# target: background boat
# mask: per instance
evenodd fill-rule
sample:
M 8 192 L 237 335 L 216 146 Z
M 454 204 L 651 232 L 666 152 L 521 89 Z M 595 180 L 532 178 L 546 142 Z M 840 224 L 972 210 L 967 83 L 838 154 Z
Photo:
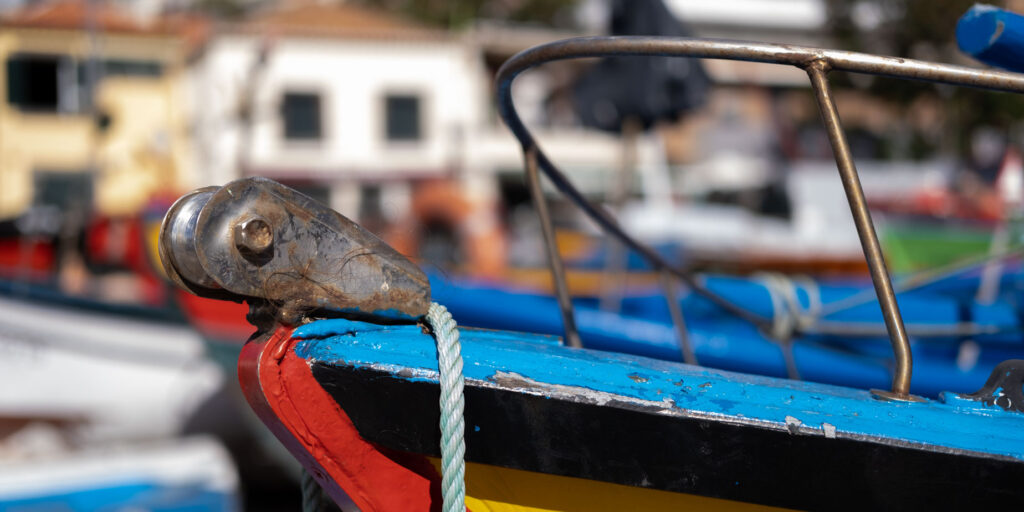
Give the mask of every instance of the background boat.
M 6 510 L 71 510 L 85 512 L 97 512 L 114 509 L 145 510 L 157 512 L 185 511 L 234 512 L 240 510 L 238 477 L 231 457 L 217 440 L 199 437 L 176 440 L 168 439 L 45 453 L 6 455 L 0 462 L 0 506 Z

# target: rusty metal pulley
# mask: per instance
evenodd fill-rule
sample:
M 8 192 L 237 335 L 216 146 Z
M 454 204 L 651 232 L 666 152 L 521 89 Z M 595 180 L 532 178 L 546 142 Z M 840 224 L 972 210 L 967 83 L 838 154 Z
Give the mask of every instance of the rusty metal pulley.
M 254 177 L 234 181 L 222 187 L 201 188 L 183 196 L 168 211 L 161 226 L 159 251 L 166 273 L 179 286 L 198 296 L 271 305 L 279 321 L 292 324 L 313 313 L 347 314 L 395 319 L 417 318 L 426 314 L 430 303 L 430 289 L 427 277 L 416 265 L 357 224 L 301 193 L 268 179 Z

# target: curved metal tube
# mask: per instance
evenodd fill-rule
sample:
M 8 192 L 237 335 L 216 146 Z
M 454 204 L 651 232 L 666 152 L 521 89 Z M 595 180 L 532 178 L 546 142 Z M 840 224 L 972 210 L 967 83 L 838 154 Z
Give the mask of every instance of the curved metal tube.
M 574 38 L 542 45 L 521 52 L 504 63 L 496 77 L 499 113 L 523 147 L 524 154 L 535 160 L 554 185 L 603 229 L 640 254 L 657 269 L 672 273 L 688 284 L 694 291 L 740 317 L 763 327 L 770 321 L 741 308 L 705 288 L 690 274 L 675 266 L 625 232 L 613 217 L 601 208 L 589 202 L 543 152 L 516 112 L 511 95 L 511 85 L 517 75 L 534 66 L 557 60 L 611 56 L 671 56 L 749 61 L 797 66 L 807 71 L 816 92 L 865 253 L 893 347 L 896 361 L 892 393 L 877 393 L 888 398 L 908 399 L 912 362 L 910 346 L 892 287 L 857 177 L 824 75 L 830 70 L 837 70 L 981 88 L 1009 92 L 1024 92 L 1024 75 L 927 62 L 909 59 L 791 45 L 711 39 L 628 36 Z M 556 284 L 564 293 L 565 283 L 556 280 Z
M 893 393 L 908 396 L 911 382 L 912 358 L 909 341 L 883 255 L 853 160 L 826 77 L 827 65 L 824 61 L 817 61 L 806 68 L 810 78 L 833 152 L 855 224 L 867 262 L 897 363 L 892 384 Z
M 582 348 L 582 343 L 575 322 L 571 298 L 566 285 L 566 277 L 564 265 L 558 252 L 554 229 L 550 222 L 542 221 L 541 226 L 547 252 L 548 262 L 552 272 L 552 277 L 556 284 L 556 293 L 559 306 L 563 318 L 564 338 L 568 346 L 576 348 Z M 535 148 L 526 152 L 526 170 L 532 196 L 539 215 L 543 219 L 550 219 L 540 182 Z

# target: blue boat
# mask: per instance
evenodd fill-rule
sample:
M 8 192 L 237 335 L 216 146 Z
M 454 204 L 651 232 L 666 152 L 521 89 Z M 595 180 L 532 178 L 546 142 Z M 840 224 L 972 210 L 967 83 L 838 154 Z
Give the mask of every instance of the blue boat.
M 885 388 L 892 380 L 891 350 L 882 315 L 871 289 L 851 283 L 837 284 L 790 281 L 786 284 L 798 303 L 795 312 L 779 297 L 787 292 L 763 280 L 709 275 L 704 282 L 709 289 L 776 323 L 810 321 L 827 332 L 799 334 L 784 343 L 770 331 L 735 317 L 704 298 L 691 293 L 679 297 L 689 341 L 700 365 L 728 370 L 863 388 Z M 915 370 L 910 390 L 917 394 L 934 397 L 943 391 L 969 392 L 981 387 L 995 366 L 1006 359 L 1024 358 L 1024 342 L 1015 295 L 1009 294 L 991 305 L 974 301 L 979 278 L 958 276 L 933 283 L 925 288 L 899 295 L 901 310 L 909 331 L 915 356 Z M 680 332 L 673 326 L 669 308 L 656 289 L 645 294 L 624 298 L 620 312 L 603 311 L 595 298 L 576 298 L 572 304 L 583 347 L 681 362 Z M 461 325 L 555 335 L 564 331 L 556 297 L 505 285 L 434 275 L 430 280 L 434 298 L 448 308 Z M 1006 274 L 1003 287 L 1012 292 L 1020 275 Z M 853 305 L 825 315 L 832 305 L 841 305 L 847 301 Z M 793 359 L 795 374 L 786 367 L 789 356 Z M 858 300 L 866 291 L 872 294 L 871 300 Z M 827 333 L 830 328 L 849 332 Z

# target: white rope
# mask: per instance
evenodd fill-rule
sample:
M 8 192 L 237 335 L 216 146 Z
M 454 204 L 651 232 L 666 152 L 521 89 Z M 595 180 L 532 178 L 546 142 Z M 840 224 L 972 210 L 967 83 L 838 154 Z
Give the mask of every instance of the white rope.
M 805 330 L 811 327 L 817 322 L 822 310 L 822 304 L 819 286 L 814 280 L 806 276 L 791 278 L 783 274 L 775 273 L 764 273 L 756 275 L 768 291 L 772 305 L 773 316 L 772 320 L 771 337 L 777 340 L 791 340 L 798 329 Z M 798 296 L 798 289 L 802 287 L 808 298 L 808 307 L 805 309 Z
M 808 307 L 802 310 L 800 317 L 800 326 L 805 328 L 810 326 L 817 322 L 820 318 L 823 311 L 823 304 L 820 287 L 818 282 L 809 276 L 805 275 L 798 275 L 793 278 L 793 283 L 801 285 L 808 297 Z M 799 301 L 796 301 L 796 307 L 800 307 Z M 794 299 L 796 299 L 795 292 Z
M 768 292 L 772 303 L 773 315 L 768 334 L 771 338 L 783 343 L 791 341 L 797 333 L 844 337 L 888 337 L 888 331 L 884 324 L 876 321 L 855 322 L 821 320 L 837 311 L 847 310 L 854 304 L 846 299 L 823 305 L 819 284 L 807 276 L 788 276 L 776 273 L 762 273 L 756 275 Z M 933 325 L 907 324 L 908 335 L 915 337 L 961 337 L 1016 332 L 1022 332 L 1019 327 L 1003 328 L 996 326 L 979 325 L 969 322 L 960 322 L 952 325 Z M 798 295 L 801 290 L 808 296 L 808 307 L 804 307 Z M 839 303 L 844 303 L 840 308 L 832 307 Z M 861 294 L 854 294 L 854 299 Z
M 777 341 L 780 345 L 789 378 L 799 380 L 800 376 L 793 351 L 793 338 L 797 329 L 806 330 L 817 322 L 822 310 L 822 305 L 820 289 L 816 281 L 806 276 L 791 278 L 783 274 L 775 273 L 764 273 L 756 276 L 761 280 L 769 294 L 772 305 L 773 318 L 770 336 Z M 798 290 L 800 284 L 808 297 L 808 307 L 804 308 L 799 299 Z
M 462 356 L 457 326 L 452 316 L 443 305 L 432 303 L 426 316 L 427 321 L 431 326 L 437 345 L 439 369 L 441 415 L 440 420 L 441 438 L 443 511 L 448 512 L 465 512 L 465 500 L 464 383 Z

